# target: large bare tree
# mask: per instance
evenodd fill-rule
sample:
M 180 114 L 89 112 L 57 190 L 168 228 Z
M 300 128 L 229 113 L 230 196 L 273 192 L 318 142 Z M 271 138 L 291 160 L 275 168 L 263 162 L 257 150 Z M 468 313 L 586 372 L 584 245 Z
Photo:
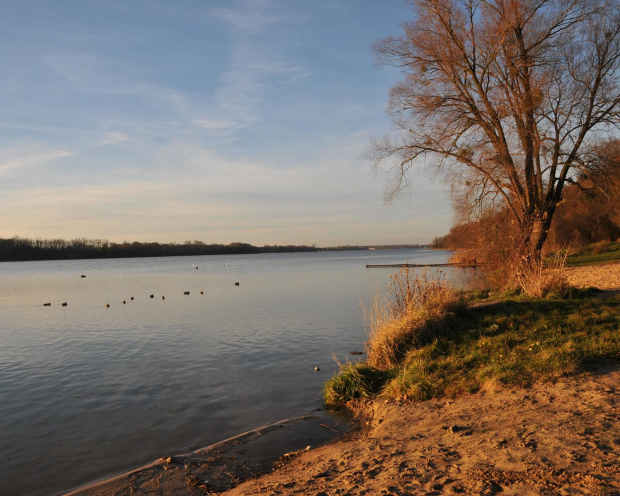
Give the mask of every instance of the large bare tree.
M 418 0 L 413 2 L 414 20 L 403 25 L 403 35 L 378 41 L 374 47 L 381 63 L 400 67 L 405 77 L 391 89 L 389 108 L 395 127 L 393 134 L 374 141 L 372 154 L 377 168 L 388 165 L 392 175 L 387 196 L 390 200 L 408 184 L 407 172 L 413 167 L 429 163 L 456 185 L 463 203 L 484 209 L 500 204 L 510 212 L 521 233 L 520 250 L 539 256 L 564 187 L 584 166 L 588 148 L 599 139 L 617 130 L 620 122 L 620 0 Z

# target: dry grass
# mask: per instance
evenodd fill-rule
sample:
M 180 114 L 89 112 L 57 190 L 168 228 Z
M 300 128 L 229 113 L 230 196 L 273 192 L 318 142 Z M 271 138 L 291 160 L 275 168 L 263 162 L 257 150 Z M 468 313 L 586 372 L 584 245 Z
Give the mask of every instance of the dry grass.
M 446 319 L 459 309 L 465 308 L 466 304 L 460 294 L 452 290 L 446 280 L 429 280 L 425 273 L 419 277 L 415 277 L 414 272 L 405 267 L 392 277 L 390 286 L 391 300 L 376 296 L 370 309 L 366 309 L 365 317 L 368 334 L 368 340 L 366 344 L 367 364 L 382 370 L 389 370 L 401 363 L 409 350 L 431 336 L 441 333 L 444 329 Z
M 529 258 L 530 263 L 523 263 L 519 265 L 519 270 L 515 275 L 515 280 L 522 292 L 529 296 L 538 298 L 550 295 L 564 296 L 570 290 L 570 286 L 565 275 L 564 270 L 569 250 L 562 250 L 557 252 L 550 258 L 546 260 L 542 259 L 538 260 L 533 256 Z
M 390 287 L 391 299 L 376 297 L 366 314 L 368 336 L 366 362 L 347 363 L 341 366 L 340 372 L 325 385 L 325 400 L 328 405 L 344 405 L 350 399 L 378 396 L 419 401 L 443 395 L 453 397 L 491 387 L 506 385 L 523 386 L 581 372 L 590 364 L 602 360 L 618 360 L 620 356 L 620 296 L 611 295 L 604 299 L 593 296 L 587 291 L 564 286 L 564 276 L 560 266 L 556 273 L 542 267 L 524 276 L 522 281 L 532 293 L 538 292 L 543 298 L 523 295 L 506 296 L 492 305 L 468 307 L 462 293 L 453 291 L 445 281 L 428 280 L 425 276 L 415 277 L 406 268 L 394 276 Z

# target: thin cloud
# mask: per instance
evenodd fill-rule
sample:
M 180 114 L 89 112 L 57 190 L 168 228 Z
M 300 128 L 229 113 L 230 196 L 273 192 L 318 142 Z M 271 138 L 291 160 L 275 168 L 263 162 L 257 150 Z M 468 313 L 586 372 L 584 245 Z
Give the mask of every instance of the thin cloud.
M 55 161 L 62 158 L 75 155 L 72 151 L 67 150 L 41 147 L 35 144 L 31 144 L 23 147 L 4 149 L 0 149 L 0 172 L 5 172 L 11 170 L 28 168 L 33 166 Z
M 267 32 L 276 24 L 290 20 L 285 15 L 266 11 L 271 7 L 270 2 L 265 2 L 253 0 L 239 3 L 239 7 L 235 9 L 229 8 L 222 8 L 214 9 L 211 13 L 212 17 L 230 24 L 237 32 L 252 35 L 260 35 Z
M 126 134 L 117 132 L 106 132 L 101 140 L 96 142 L 93 146 L 95 147 L 102 146 L 117 145 L 115 144 L 126 143 L 132 141 L 132 138 Z
M 200 118 L 194 120 L 194 123 L 200 127 L 211 130 L 226 129 L 232 128 L 237 126 L 237 123 L 235 121 L 223 119 L 216 119 Z
M 234 46 L 231 60 L 227 69 L 220 77 L 220 86 L 215 93 L 216 102 L 223 115 L 229 115 L 243 127 L 254 125 L 262 121 L 261 107 L 270 91 L 275 91 L 283 85 L 297 83 L 309 77 L 311 73 L 304 61 L 290 60 L 284 52 L 285 43 L 282 43 L 282 30 L 287 31 L 299 18 L 294 15 L 287 15 L 283 13 L 282 5 L 272 2 L 239 2 L 237 9 L 226 8 L 213 10 L 212 15 L 232 25 L 231 36 Z

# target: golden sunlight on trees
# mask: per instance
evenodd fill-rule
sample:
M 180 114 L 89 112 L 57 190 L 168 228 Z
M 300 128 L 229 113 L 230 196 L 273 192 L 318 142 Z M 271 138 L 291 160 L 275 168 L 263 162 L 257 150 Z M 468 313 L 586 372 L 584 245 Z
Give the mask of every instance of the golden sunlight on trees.
M 393 134 L 374 141 L 371 154 L 378 169 L 386 165 L 392 176 L 386 196 L 389 201 L 409 184 L 407 173 L 413 166 L 430 165 L 452 184 L 455 202 L 462 217 L 473 218 L 504 210 L 515 227 L 514 253 L 523 261 L 528 253 L 538 260 L 566 185 L 592 173 L 592 158 L 597 140 L 607 137 L 620 125 L 620 0 L 418 0 L 412 3 L 415 20 L 404 25 L 402 35 L 377 42 L 374 48 L 381 63 L 401 68 L 404 78 L 392 88 L 388 108 L 395 126 Z
M 616 139 L 601 143 L 592 149 L 591 157 L 587 169 L 576 182 L 565 188 L 563 195 L 563 200 L 559 203 L 549 234 L 549 240 L 552 250 L 568 246 L 577 248 L 587 244 L 605 240 L 614 240 L 620 238 L 620 140 Z

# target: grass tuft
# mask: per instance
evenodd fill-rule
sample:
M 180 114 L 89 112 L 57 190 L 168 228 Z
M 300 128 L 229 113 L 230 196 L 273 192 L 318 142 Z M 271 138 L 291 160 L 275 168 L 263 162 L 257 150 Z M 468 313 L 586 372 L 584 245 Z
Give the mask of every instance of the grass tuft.
M 366 346 L 368 364 L 385 371 L 398 366 L 404 359 L 411 348 L 419 345 L 437 335 L 444 333 L 448 328 L 448 321 L 466 307 L 466 302 L 462 294 L 452 290 L 445 281 L 429 280 L 424 273 L 421 277 L 414 277 L 412 271 L 405 267 L 392 277 L 390 288 L 393 304 L 377 297 L 370 313 L 366 312 L 366 319 L 369 336 Z
M 326 405 L 333 407 L 341 406 L 354 399 L 364 399 L 376 396 L 384 385 L 390 379 L 390 373 L 360 362 L 357 363 L 347 362 L 340 366 L 339 372 L 326 383 L 324 390 L 324 398 Z

